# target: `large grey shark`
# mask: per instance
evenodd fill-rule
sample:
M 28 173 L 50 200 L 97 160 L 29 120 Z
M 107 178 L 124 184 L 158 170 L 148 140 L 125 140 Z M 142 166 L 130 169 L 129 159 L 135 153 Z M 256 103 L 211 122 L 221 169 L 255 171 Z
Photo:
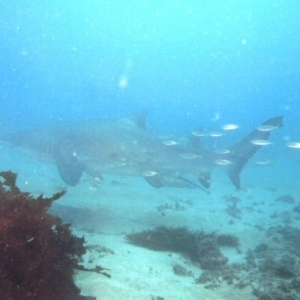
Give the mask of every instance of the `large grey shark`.
M 268 140 L 271 130 L 266 129 L 282 126 L 282 117 L 276 117 L 268 120 L 262 124 L 266 130 L 260 130 L 256 129 L 238 143 L 229 149 L 229 153 L 222 154 L 202 149 L 196 137 L 176 139 L 163 139 L 153 132 L 145 128 L 145 120 L 141 118 L 128 118 L 117 121 L 112 120 L 72 122 L 65 124 L 58 124 L 54 126 L 11 134 L 1 138 L 14 145 L 31 150 L 38 154 L 39 158 L 56 164 L 61 178 L 69 185 L 74 186 L 79 182 L 83 172 L 86 172 L 94 177 L 102 177 L 102 174 L 116 174 L 130 176 L 143 176 L 149 184 L 157 188 L 164 186 L 176 186 L 182 183 L 192 186 L 210 188 L 210 174 L 217 162 L 224 162 L 224 166 L 231 181 L 236 187 L 240 189 L 240 173 L 247 162 L 261 146 L 258 142 L 254 144 L 252 140 Z

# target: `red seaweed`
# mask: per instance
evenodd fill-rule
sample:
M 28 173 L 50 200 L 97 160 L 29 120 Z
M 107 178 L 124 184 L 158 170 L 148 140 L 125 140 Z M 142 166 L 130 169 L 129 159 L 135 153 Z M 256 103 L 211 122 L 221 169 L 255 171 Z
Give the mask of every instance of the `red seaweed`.
M 58 300 L 97 299 L 93 297 L 87 297 L 80 295 L 80 290 L 75 284 L 73 280 L 74 269 L 85 269 L 78 264 L 80 258 L 85 252 L 84 239 L 72 235 L 68 224 L 63 224 L 60 218 L 51 215 L 47 213 L 47 209 L 51 206 L 52 202 L 64 195 L 64 191 L 56 194 L 49 198 L 44 198 L 42 195 L 35 199 L 28 194 L 21 192 L 15 185 L 17 175 L 9 171 L 10 172 L 1 172 L 0 176 L 5 179 L 0 183 L 0 294 L 2 299 L 10 300 L 21 299 Z

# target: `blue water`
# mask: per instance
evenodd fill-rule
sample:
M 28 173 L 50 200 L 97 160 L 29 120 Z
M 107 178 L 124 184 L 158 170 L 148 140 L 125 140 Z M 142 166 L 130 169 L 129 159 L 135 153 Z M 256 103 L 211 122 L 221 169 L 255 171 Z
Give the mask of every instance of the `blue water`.
M 296 134 L 299 123 L 300 54 L 299 49 L 300 36 L 299 1 L 249 1 L 148 1 L 144 0 L 118 1 L 83 0 L 69 1 L 21 1 L 13 0 L 9 2 L 2 0 L 0 4 L 0 52 L 1 56 L 0 83 L 1 110 L 0 119 L 2 129 L 11 131 L 54 123 L 59 121 L 109 117 L 122 117 L 140 109 L 149 109 L 149 127 L 162 132 L 185 132 L 197 126 L 218 126 L 227 122 L 243 124 L 242 130 L 246 131 L 270 117 L 285 114 L 285 123 L 289 125 L 289 132 Z
M 84 0 L 0 0 L 0 135 L 54 124 L 59 122 L 108 118 L 121 118 L 140 111 L 148 111 L 148 128 L 162 134 L 176 134 L 181 136 L 196 128 L 203 127 L 205 132 L 218 131 L 223 124 L 237 124 L 240 128 L 229 133 L 216 145 L 214 141 L 203 138 L 203 145 L 210 147 L 226 147 L 235 143 L 267 119 L 277 116 L 284 116 L 283 127 L 271 133 L 271 141 L 273 145 L 260 149 L 254 158 L 273 160 L 275 165 L 260 168 L 250 160 L 241 176 L 242 184 L 250 188 L 238 195 L 242 198 L 242 205 L 256 208 L 257 203 L 266 203 L 262 224 L 270 220 L 269 215 L 281 212 L 272 206 L 275 194 L 267 198 L 261 190 L 272 188 L 279 195 L 292 193 L 299 203 L 299 182 L 300 150 L 286 147 L 288 141 L 300 142 L 300 0 L 294 0 Z M 209 205 L 198 212 L 195 219 L 184 216 L 183 220 L 201 226 L 202 214 L 214 212 L 220 213 L 216 204 L 212 211 L 210 205 L 216 199 L 215 195 L 226 195 L 218 185 L 218 177 L 222 178 L 217 171 L 212 186 L 212 196 L 206 195 L 207 201 L 201 202 L 201 195 L 195 190 L 195 205 Z M 2 161 L 22 170 L 21 179 L 39 168 L 30 162 L 29 166 L 15 161 L 15 156 L 3 152 Z M 146 190 L 138 185 L 137 191 L 158 195 L 152 200 L 160 203 L 166 190 Z M 107 187 L 107 196 L 117 190 L 106 180 L 100 188 L 96 200 L 101 199 L 103 191 Z M 94 185 L 89 191 L 91 178 L 81 180 L 83 191 L 98 192 Z M 127 189 L 127 198 L 117 199 L 129 206 L 132 196 Z M 142 217 L 146 210 L 139 199 L 137 206 Z M 236 230 L 249 223 L 237 220 Z M 51 171 L 57 177 L 55 182 L 62 183 L 55 168 Z M 51 174 L 46 167 L 42 173 L 51 178 Z M 223 228 L 234 228 L 227 220 Z M 243 210 L 246 217 L 252 214 L 252 210 Z M 152 199 L 143 200 L 150 208 Z M 68 190 L 69 195 L 75 194 L 76 188 Z M 220 197 L 218 204 L 224 205 L 224 198 Z M 237 194 L 231 184 L 229 191 Z

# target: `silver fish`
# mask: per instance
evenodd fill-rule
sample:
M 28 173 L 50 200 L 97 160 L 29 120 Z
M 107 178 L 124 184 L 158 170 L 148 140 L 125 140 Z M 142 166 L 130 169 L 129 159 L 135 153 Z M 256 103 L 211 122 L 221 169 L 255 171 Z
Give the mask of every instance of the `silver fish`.
M 164 140 L 163 143 L 164 145 L 169 146 L 173 146 L 178 144 L 178 142 L 171 140 Z
M 286 145 L 287 147 L 295 149 L 300 149 L 300 142 L 287 142 Z
M 220 154 L 227 154 L 231 153 L 231 151 L 227 149 L 219 148 L 218 148 L 214 150 L 215 153 Z
M 158 173 L 154 171 L 151 171 L 147 170 L 149 171 L 145 171 L 141 174 L 146 177 L 151 177 L 157 175 Z
M 269 159 L 261 159 L 259 160 L 255 160 L 255 164 L 260 165 L 268 165 L 273 164 L 273 161 Z
M 272 144 L 273 143 L 267 140 L 259 139 L 253 139 L 252 141 L 251 139 L 251 143 L 254 145 L 259 146 L 264 146 Z
M 225 166 L 233 164 L 233 162 L 229 160 L 223 159 L 218 159 L 214 161 L 215 163 L 215 164 L 223 166 Z
M 221 128 L 226 131 L 227 130 L 235 130 L 239 128 L 239 125 L 233 124 L 226 124 L 221 127 Z
M 212 132 L 208 134 L 210 135 L 208 136 L 215 137 L 220 137 L 226 135 L 222 132 Z
M 207 134 L 200 130 L 194 130 L 190 133 L 194 136 L 199 137 L 203 137 L 207 135 Z
M 202 157 L 193 153 L 181 153 L 180 156 L 184 159 L 193 159 L 200 158 Z
M 272 125 L 261 125 L 256 128 L 258 131 L 267 132 L 275 129 L 279 127 L 277 127 Z

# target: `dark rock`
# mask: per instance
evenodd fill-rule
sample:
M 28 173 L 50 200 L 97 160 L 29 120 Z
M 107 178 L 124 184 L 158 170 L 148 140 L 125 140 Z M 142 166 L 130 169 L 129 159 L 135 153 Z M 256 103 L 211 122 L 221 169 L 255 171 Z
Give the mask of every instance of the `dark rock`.
M 239 246 L 239 241 L 238 237 L 232 235 L 226 234 L 220 234 L 222 235 L 217 235 L 217 242 L 219 246 L 224 246 L 236 248 Z
M 285 279 L 290 279 L 296 277 L 296 274 L 290 266 L 284 265 L 280 265 L 275 268 L 275 276 Z
M 211 270 L 217 267 L 224 265 L 228 262 L 228 258 L 224 256 L 221 252 L 218 247 L 217 241 L 214 235 L 211 235 L 199 240 L 197 247 L 199 260 L 202 268 Z
M 269 248 L 270 247 L 266 244 L 262 243 L 260 244 L 256 247 L 254 251 L 257 252 L 263 252 L 268 250 Z
M 284 194 L 286 195 L 283 195 L 275 199 L 276 202 L 282 202 L 286 203 L 293 204 L 297 201 L 295 199 L 292 195 L 288 194 Z
M 181 276 L 185 276 L 192 277 L 195 275 L 192 272 L 188 270 L 184 267 L 178 264 L 177 264 L 173 266 L 173 271 L 176 275 Z
M 291 281 L 291 285 L 290 285 L 292 289 L 294 289 L 300 291 L 300 278 L 296 278 Z
M 296 206 L 295 206 L 293 210 L 295 212 L 299 213 L 300 215 L 300 204 Z

